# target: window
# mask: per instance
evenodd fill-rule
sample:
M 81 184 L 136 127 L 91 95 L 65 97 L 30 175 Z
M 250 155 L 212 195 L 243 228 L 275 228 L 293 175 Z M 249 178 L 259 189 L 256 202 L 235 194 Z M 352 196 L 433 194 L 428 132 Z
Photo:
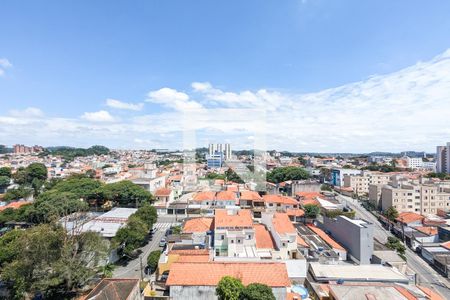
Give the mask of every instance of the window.
M 222 234 L 220 239 L 223 240 L 224 240 L 225 236 L 223 235 Z
M 239 239 L 238 238 L 237 243 L 241 243 L 241 240 Z
M 247 239 L 250 240 L 251 239 L 251 235 L 247 235 Z
M 234 240 L 230 240 L 230 243 L 233 244 L 234 242 Z

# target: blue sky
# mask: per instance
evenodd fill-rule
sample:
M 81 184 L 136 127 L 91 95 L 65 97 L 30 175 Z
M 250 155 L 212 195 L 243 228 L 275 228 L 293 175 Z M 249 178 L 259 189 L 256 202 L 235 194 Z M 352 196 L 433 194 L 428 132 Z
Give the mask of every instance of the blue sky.
M 219 92 L 241 94 L 246 91 L 257 95 L 261 89 L 279 96 L 277 106 L 265 116 L 270 126 L 272 115 L 283 119 L 284 115 L 280 108 L 286 103 L 305 105 L 302 96 L 314 93 L 318 95 L 325 90 L 368 80 L 374 76 L 389 76 L 423 61 L 430 61 L 450 48 L 449 1 L 433 1 L 433 5 L 424 1 L 323 1 L 319 0 L 251 1 L 3 1 L 1 6 L 0 29 L 0 78 L 1 127 L 8 129 L 0 133 L 0 143 L 36 143 L 45 145 L 66 144 L 86 146 L 95 143 L 103 143 L 113 147 L 180 147 L 180 127 L 153 129 L 149 123 L 145 133 L 130 127 L 138 126 L 140 118 L 149 118 L 150 122 L 167 122 L 181 107 L 165 103 L 178 95 L 170 93 L 161 99 L 153 99 L 148 93 L 165 88 L 187 95 L 189 100 L 182 96 L 180 101 L 199 102 L 204 109 L 231 108 L 229 99 L 217 99 Z M 292 141 L 269 135 L 267 139 L 268 148 L 302 151 L 351 151 L 421 149 L 432 151 L 438 142 L 443 143 L 448 137 L 447 132 L 437 133 L 433 126 L 417 140 L 397 142 L 398 137 L 382 132 L 366 135 L 352 127 L 353 132 L 325 139 L 312 137 L 306 128 L 298 127 L 298 136 Z M 227 140 L 241 147 L 249 146 L 255 135 L 248 131 L 241 134 L 220 128 L 201 127 L 199 142 Z M 339 110 L 329 111 L 326 104 L 335 100 L 321 98 L 321 106 L 311 111 L 318 119 L 306 121 L 316 124 L 315 130 L 327 130 L 330 124 L 321 119 L 345 112 Z M 61 127 L 48 135 L 32 133 L 36 123 L 45 119 Z M 21 112 L 32 119 L 17 132 L 17 119 Z M 192 82 L 210 83 L 209 92 L 201 92 L 193 87 Z M 442 92 L 447 80 L 430 89 L 430 97 Z M 134 105 L 126 108 L 107 104 L 107 98 Z M 344 120 L 334 125 L 345 131 L 350 129 Z M 127 127 L 128 131 L 107 131 L 116 125 Z M 364 102 L 376 105 L 378 94 Z M 431 69 L 442 78 L 448 74 Z M 303 123 L 307 117 L 297 119 L 290 122 Z M 406 121 L 397 128 L 404 133 Z M 100 118 L 90 125 L 90 116 Z M 108 139 L 104 137 L 106 132 L 115 136 Z M 102 116 L 107 125 L 99 125 Z M 405 98 L 418 97 L 416 93 Z M 409 134 L 417 132 L 413 127 Z M 355 91 L 346 89 L 350 95 Z M 98 135 L 88 133 L 94 130 Z

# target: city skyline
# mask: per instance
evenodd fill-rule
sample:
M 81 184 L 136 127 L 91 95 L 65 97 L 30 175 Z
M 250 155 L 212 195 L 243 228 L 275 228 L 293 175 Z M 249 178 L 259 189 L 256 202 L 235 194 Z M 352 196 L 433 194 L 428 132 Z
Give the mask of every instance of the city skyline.
M 366 153 L 374 151 L 400 152 L 409 149 L 434 153 L 436 146 L 448 140 L 450 132 L 446 122 L 450 111 L 447 96 L 450 92 L 450 51 L 447 39 L 450 23 L 444 12 L 450 8 L 448 3 L 442 2 L 432 7 L 416 2 L 383 3 L 373 4 L 349 1 L 342 5 L 320 1 L 286 1 L 281 4 L 275 1 L 221 4 L 169 2 L 159 5 L 143 2 L 135 6 L 116 4 L 110 6 L 105 15 L 100 13 L 104 7 L 100 1 L 86 13 L 81 3 L 63 7 L 52 1 L 35 6 L 11 2 L 5 5 L 5 16 L 0 21 L 0 26 L 5 32 L 0 53 L 0 101 L 3 109 L 0 115 L 0 143 L 11 145 L 16 143 L 87 147 L 98 144 L 120 149 L 183 148 L 184 120 L 194 118 L 187 128 L 196 132 L 198 148 L 213 142 L 232 143 L 236 149 L 252 149 L 256 140 L 264 135 L 269 149 L 302 152 L 339 152 Z

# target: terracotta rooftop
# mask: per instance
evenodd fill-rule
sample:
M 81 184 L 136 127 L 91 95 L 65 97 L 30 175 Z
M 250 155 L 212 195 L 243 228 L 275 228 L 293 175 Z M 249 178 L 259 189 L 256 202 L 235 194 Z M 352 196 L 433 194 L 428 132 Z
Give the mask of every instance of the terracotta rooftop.
M 209 231 L 213 229 L 212 224 L 213 226 L 213 218 L 206 218 L 202 217 L 200 218 L 196 218 L 188 220 L 184 223 L 183 229 L 183 233 L 206 232 Z
M 440 245 L 445 248 L 450 250 L 450 241 L 446 242 L 445 242 Z
M 253 227 L 253 222 L 250 210 L 244 209 L 237 210 L 215 209 L 215 228 L 222 227 Z
M 322 195 L 318 192 L 297 192 L 295 195 L 303 199 L 316 199 L 314 198 L 319 197 Z
M 295 234 L 297 232 L 291 221 L 286 213 L 278 213 L 278 212 L 274 214 L 272 221 L 275 231 L 280 234 L 293 233 Z
M 172 191 L 170 188 L 159 188 L 161 189 L 156 190 L 154 195 L 157 197 L 166 197 L 170 196 L 170 195 Z
M 204 192 L 199 192 L 194 196 L 193 201 L 199 201 L 197 202 L 206 201 L 213 201 L 215 198 L 215 194 L 217 194 L 213 191 L 202 191 Z
M 297 245 L 308 248 L 310 247 L 303 238 L 298 235 L 297 236 Z
M 396 220 L 405 224 L 411 223 L 419 221 L 421 221 L 425 218 L 422 215 L 411 212 L 403 212 L 401 213 L 400 213 L 396 219 Z
M 261 201 L 262 199 L 262 198 L 257 192 L 253 191 L 252 191 L 244 190 L 246 191 L 241 191 L 240 196 L 240 197 L 242 200 L 253 201 Z
M 304 216 L 305 212 L 301 209 L 287 209 L 286 212 L 288 216 L 294 216 L 299 217 Z
M 290 281 L 287 274 L 286 265 L 283 263 L 236 263 L 210 262 L 206 263 L 176 263 L 172 264 L 166 286 L 216 286 L 223 276 L 231 276 L 240 279 L 245 286 L 251 283 L 259 283 L 268 285 L 270 287 L 286 287 L 290 286 Z
M 30 204 L 33 202 L 27 201 L 14 201 L 16 202 L 11 202 L 8 204 L 4 206 L 0 206 L 0 211 L 2 211 L 9 208 L 16 209 L 20 208 L 21 206 Z
M 124 300 L 129 299 L 130 295 L 135 288 L 139 290 L 138 283 L 139 285 L 139 279 L 104 279 L 83 299 L 90 300 Z
M 311 225 L 308 224 L 307 226 L 331 247 L 337 249 L 341 250 L 345 250 L 345 248 L 343 247 L 335 241 L 327 234 L 322 230 L 319 228 L 315 226 Z
M 232 201 L 237 201 L 237 197 L 235 192 L 231 191 L 221 191 L 216 194 L 216 199 L 219 201 L 231 200 Z
M 415 229 L 425 234 L 430 235 L 437 235 L 438 233 L 438 231 L 436 227 L 429 227 L 421 226 L 419 227 L 415 227 Z
M 264 195 L 263 198 L 264 202 L 271 203 L 277 203 L 289 205 L 297 205 L 298 203 L 296 200 L 292 198 L 287 196 L 277 195 Z
M 256 248 L 263 249 L 275 249 L 275 245 L 271 235 L 270 233 L 263 224 L 254 224 L 255 234 L 256 244 Z

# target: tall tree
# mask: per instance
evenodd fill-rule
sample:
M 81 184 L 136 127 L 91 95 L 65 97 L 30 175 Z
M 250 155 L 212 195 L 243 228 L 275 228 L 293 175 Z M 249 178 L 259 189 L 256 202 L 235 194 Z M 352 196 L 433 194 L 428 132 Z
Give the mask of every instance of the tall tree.
M 220 300 L 239 300 L 239 298 L 241 294 L 244 289 L 244 286 L 239 279 L 229 276 L 224 276 L 219 282 L 216 288 L 216 293 L 219 299 Z
M 270 287 L 264 284 L 256 283 L 252 283 L 250 284 L 244 288 L 240 297 L 240 300 L 274 300 L 276 299 Z

